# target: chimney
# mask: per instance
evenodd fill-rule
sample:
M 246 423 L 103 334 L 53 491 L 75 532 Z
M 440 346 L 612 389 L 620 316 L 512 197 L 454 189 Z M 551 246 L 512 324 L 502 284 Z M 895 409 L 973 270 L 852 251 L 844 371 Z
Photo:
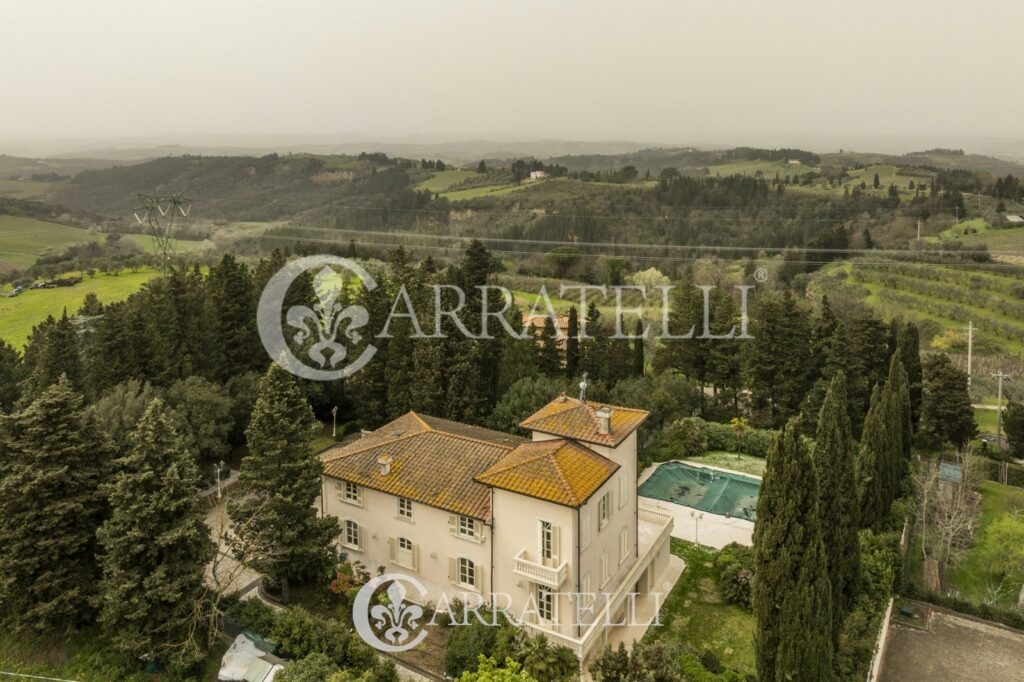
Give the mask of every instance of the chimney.
M 598 421 L 598 432 L 602 435 L 608 435 L 610 432 L 610 425 L 612 414 L 612 409 L 609 407 L 602 407 L 594 411 Z
M 368 436 L 372 435 L 373 432 L 371 430 L 363 428 L 362 430 L 361 428 L 360 434 L 361 438 L 365 438 Z
M 377 462 L 381 469 L 381 475 L 387 476 L 390 472 L 393 460 L 392 456 L 388 454 L 382 454 L 377 457 Z

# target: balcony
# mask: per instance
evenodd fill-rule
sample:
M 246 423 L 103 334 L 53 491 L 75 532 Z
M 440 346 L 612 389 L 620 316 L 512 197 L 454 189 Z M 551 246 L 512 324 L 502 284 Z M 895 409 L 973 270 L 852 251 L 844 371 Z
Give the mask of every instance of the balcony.
M 514 574 L 533 582 L 545 585 L 557 590 L 567 578 L 568 570 L 568 564 L 564 561 L 557 567 L 546 566 L 529 559 L 525 548 L 515 556 Z

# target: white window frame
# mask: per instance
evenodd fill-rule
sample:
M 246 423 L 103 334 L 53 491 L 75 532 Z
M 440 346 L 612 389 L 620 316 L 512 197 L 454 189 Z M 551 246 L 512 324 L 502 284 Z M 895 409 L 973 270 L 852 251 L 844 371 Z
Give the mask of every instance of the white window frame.
M 458 557 L 456 563 L 456 578 L 457 584 L 475 589 L 477 588 L 477 570 L 475 562 L 466 557 Z M 463 579 L 468 577 L 469 580 Z
M 344 502 L 356 506 L 362 507 L 363 503 L 362 492 L 362 487 L 357 484 L 350 481 L 343 481 L 340 499 Z
M 457 533 L 459 537 L 476 540 L 478 537 L 477 520 L 464 515 L 458 515 L 457 528 Z
M 625 506 L 629 498 L 628 483 L 628 477 L 620 472 L 619 479 L 619 501 L 618 506 L 620 509 Z
M 550 521 L 539 520 L 540 530 L 540 556 L 542 560 L 553 561 L 557 553 L 554 544 L 554 526 Z
M 612 495 L 611 491 L 607 491 L 598 501 L 598 530 L 601 531 L 610 523 L 612 502 Z
M 413 551 L 415 545 L 412 541 L 405 537 L 399 537 L 397 543 L 399 550 L 406 551 Z M 407 547 L 403 545 L 408 545 Z
M 413 521 L 413 502 L 411 499 L 404 497 L 398 497 L 397 506 L 398 513 L 397 518 L 407 521 Z
M 551 623 L 556 621 L 556 597 L 555 592 L 551 587 L 537 583 L 535 586 L 535 593 L 537 605 L 537 613 L 540 620 Z
M 345 519 L 343 532 L 344 532 L 343 546 L 352 549 L 362 551 L 362 529 L 358 523 L 352 519 Z M 356 542 L 350 542 L 353 535 Z

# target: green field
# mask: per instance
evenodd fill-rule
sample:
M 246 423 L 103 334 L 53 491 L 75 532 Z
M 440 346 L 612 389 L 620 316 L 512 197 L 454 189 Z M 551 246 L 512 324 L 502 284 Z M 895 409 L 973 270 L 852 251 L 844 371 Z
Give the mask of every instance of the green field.
M 65 309 L 71 314 L 76 312 L 89 292 L 95 293 L 104 304 L 123 300 L 136 291 L 147 281 L 158 275 L 157 270 L 145 269 L 135 273 L 126 271 L 116 275 L 98 274 L 94 277 L 87 277 L 76 286 L 51 289 L 31 289 L 15 297 L 0 297 L 0 338 L 19 349 L 24 346 L 32 327 L 50 315 L 60 316 Z
M 214 248 L 214 243 L 208 239 L 202 241 L 173 239 L 172 242 L 174 246 L 175 253 L 180 254 L 194 253 L 207 248 Z M 144 234 L 130 234 L 124 236 L 138 245 L 148 254 L 156 254 L 156 249 L 153 239 L 150 235 Z
M 447 192 L 441 194 L 441 196 L 451 201 L 457 201 L 470 199 L 487 196 L 502 196 L 517 191 L 524 190 L 539 183 L 524 183 L 519 185 L 514 184 L 506 185 L 491 185 Z
M 815 280 L 822 285 L 822 294 L 835 289 L 858 297 L 884 314 L 911 318 L 929 324 L 935 334 L 930 340 L 942 347 L 949 335 L 956 337 L 970 321 L 976 326 L 975 353 L 994 355 L 1015 355 L 1024 351 L 1024 300 L 1018 295 L 1024 285 L 1024 274 L 1014 269 L 978 266 L 967 269 L 950 266 L 899 262 L 875 258 L 870 261 L 856 261 L 833 264 L 823 269 Z
M 750 160 L 716 165 L 708 167 L 710 176 L 753 175 L 760 173 L 765 177 L 771 179 L 777 174 L 783 179 L 786 175 L 801 174 L 812 172 L 818 172 L 817 168 L 800 164 L 790 164 L 785 160 Z
M 996 519 L 1007 514 L 1024 513 L 1024 489 L 1006 486 L 990 481 L 981 484 L 983 510 L 971 546 L 954 567 L 947 574 L 947 584 L 950 589 L 957 590 L 962 598 L 977 604 L 981 604 L 987 595 L 987 588 L 990 582 L 990 573 L 983 559 L 986 553 L 984 533 L 986 527 Z M 998 602 L 1000 606 L 1012 607 L 1016 605 L 1019 584 L 1005 589 Z
M 104 236 L 83 229 L 35 219 L 16 216 L 0 215 L 0 271 L 25 268 L 34 264 L 39 256 L 49 250 L 58 250 L 72 244 L 101 241 Z
M 436 172 L 428 179 L 418 184 L 415 189 L 420 190 L 427 190 L 431 192 L 438 193 L 443 192 L 452 186 L 478 174 L 473 170 L 446 170 Z

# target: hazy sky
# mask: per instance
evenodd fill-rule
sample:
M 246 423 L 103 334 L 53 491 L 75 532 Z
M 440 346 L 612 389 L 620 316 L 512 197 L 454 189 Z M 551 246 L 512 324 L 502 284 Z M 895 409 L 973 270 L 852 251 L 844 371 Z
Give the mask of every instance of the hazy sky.
M 179 142 L 198 134 L 292 134 L 443 135 L 462 139 L 502 135 L 522 138 L 613 139 L 666 142 L 728 141 L 738 135 L 932 135 L 1024 137 L 1024 88 L 1020 87 L 1024 34 L 1024 3 L 1017 0 L 859 0 L 693 0 L 621 2 L 590 0 L 417 1 L 335 0 L 223 1 L 1 0 L 4 29 L 0 45 L 0 139 L 158 135 Z

